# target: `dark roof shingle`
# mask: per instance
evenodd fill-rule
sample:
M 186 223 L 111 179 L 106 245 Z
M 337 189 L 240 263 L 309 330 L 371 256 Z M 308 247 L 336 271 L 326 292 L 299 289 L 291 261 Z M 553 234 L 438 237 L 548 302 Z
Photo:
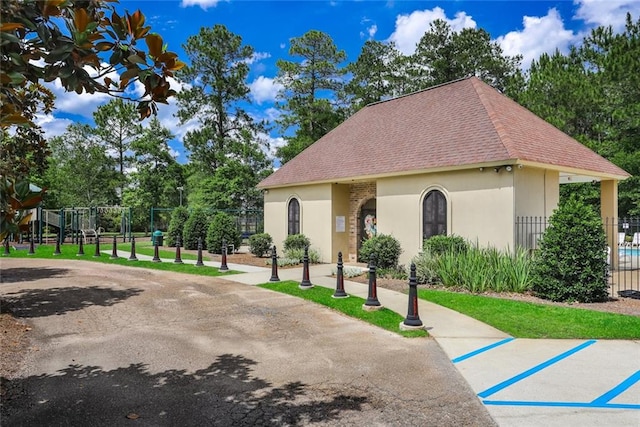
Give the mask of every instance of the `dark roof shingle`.
M 263 188 L 305 183 L 337 181 L 355 177 L 375 176 L 406 172 L 458 167 L 485 163 L 520 160 L 600 173 L 621 178 L 628 177 L 627 173 L 475 77 L 471 77 L 365 107 L 258 184 Z

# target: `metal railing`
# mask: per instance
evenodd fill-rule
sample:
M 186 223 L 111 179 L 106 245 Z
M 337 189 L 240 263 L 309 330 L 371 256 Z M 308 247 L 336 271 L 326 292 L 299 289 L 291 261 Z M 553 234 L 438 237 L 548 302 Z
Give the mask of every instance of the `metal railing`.
M 604 218 L 603 226 L 609 236 L 613 236 L 613 243 L 607 246 L 607 260 L 609 267 L 609 282 L 611 296 L 616 297 L 623 291 L 640 291 L 640 218 Z M 517 217 L 515 223 L 515 245 L 533 251 L 538 249 L 540 240 L 548 226 L 548 217 Z

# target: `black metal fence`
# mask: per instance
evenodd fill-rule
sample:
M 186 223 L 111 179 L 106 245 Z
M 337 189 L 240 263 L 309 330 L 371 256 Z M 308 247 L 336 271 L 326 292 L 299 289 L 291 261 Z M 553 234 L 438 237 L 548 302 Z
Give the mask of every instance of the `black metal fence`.
M 609 267 L 609 280 L 611 295 L 617 297 L 619 292 L 630 291 L 640 291 L 640 218 L 605 218 L 603 224 L 608 236 L 613 236 L 608 245 L 607 256 Z M 515 244 L 520 247 L 532 250 L 538 249 L 540 240 L 548 225 L 548 217 L 517 217 L 515 224 Z

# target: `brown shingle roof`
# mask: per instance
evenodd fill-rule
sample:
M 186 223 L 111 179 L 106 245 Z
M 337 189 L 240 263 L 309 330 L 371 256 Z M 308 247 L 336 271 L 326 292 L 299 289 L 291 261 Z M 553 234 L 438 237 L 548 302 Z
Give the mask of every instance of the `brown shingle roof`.
M 485 163 L 525 161 L 553 165 L 557 167 L 593 172 L 622 179 L 629 176 L 626 172 L 608 161 L 475 77 L 471 77 L 365 107 L 261 182 L 258 186 L 263 188 L 305 183 L 336 181 L 357 177 L 375 176 L 447 168 L 457 168 Z

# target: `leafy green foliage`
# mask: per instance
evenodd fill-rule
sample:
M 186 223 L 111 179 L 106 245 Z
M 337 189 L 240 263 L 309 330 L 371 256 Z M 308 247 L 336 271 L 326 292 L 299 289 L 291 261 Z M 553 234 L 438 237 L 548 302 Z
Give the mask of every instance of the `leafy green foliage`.
M 271 249 L 273 240 L 269 233 L 260 233 L 249 236 L 249 242 L 250 252 L 256 256 L 261 257 Z
M 291 39 L 290 56 L 300 58 L 300 62 L 277 60 L 278 72 L 277 81 L 285 87 L 280 95 L 283 102 L 280 106 L 284 113 L 278 121 L 283 131 L 294 127 L 294 135 L 285 137 L 287 144 L 277 150 L 283 164 L 290 160 L 306 148 L 338 125 L 343 119 L 342 113 L 332 103 L 330 94 L 337 94 L 342 88 L 341 77 L 345 72 L 337 66 L 346 58 L 345 51 L 338 50 L 330 36 L 320 31 L 310 30 L 302 36 Z
M 31 191 L 28 181 L 20 181 L 16 182 L 9 179 L 2 179 L 0 182 L 0 197 L 6 204 L 6 209 L 3 209 L 0 214 L 0 243 L 11 234 L 18 236 L 21 232 L 29 231 L 29 222 L 31 219 L 31 210 L 37 207 L 42 200 L 44 191 Z
M 298 264 L 302 262 L 304 255 L 304 248 L 290 248 L 286 250 L 283 258 L 293 260 L 298 260 Z M 310 247 L 307 252 L 310 263 L 315 264 L 320 262 L 320 255 L 318 251 Z
M 601 219 L 592 208 L 573 196 L 555 211 L 549 220 L 549 226 L 543 236 L 535 258 L 533 273 L 533 289 L 539 297 L 556 301 L 594 302 L 606 300 L 608 296 L 607 287 L 606 239 Z
M 287 251 L 294 249 L 303 249 L 310 245 L 310 241 L 305 235 L 301 234 L 294 234 L 292 235 L 288 235 L 283 244 L 284 250 Z
M 539 59 L 533 62 L 521 90 L 512 90 L 508 94 L 521 104 L 631 174 L 631 177 L 621 182 L 619 186 L 619 213 L 622 217 L 640 215 L 640 141 L 637 137 L 640 132 L 640 63 L 637 59 L 640 55 L 640 17 L 634 21 L 628 13 L 624 32 L 615 34 L 611 27 L 596 27 L 585 37 L 579 47 L 573 47 L 566 55 L 559 52 L 541 55 Z M 597 188 L 589 184 L 561 186 L 561 195 L 563 199 L 574 193 L 580 194 L 596 208 L 599 203 Z
M 354 112 L 371 103 L 377 102 L 404 93 L 404 87 L 407 82 L 406 76 L 402 72 L 406 60 L 392 42 L 386 43 L 374 40 L 367 40 L 363 46 L 360 54 L 355 62 L 349 64 L 345 69 L 354 76 L 346 85 L 344 89 L 346 96 L 350 98 L 351 108 Z
M 415 52 L 409 59 L 408 73 L 414 86 L 413 91 L 473 75 L 477 76 L 490 85 L 502 91 L 510 84 L 510 80 L 518 75 L 521 56 L 511 57 L 505 56 L 498 42 L 492 41 L 490 35 L 484 29 L 465 28 L 457 32 L 452 30 L 451 26 L 443 20 L 438 19 L 431 23 L 429 29 L 422 37 L 418 44 Z
M 219 211 L 214 217 L 209 225 L 206 238 L 208 251 L 212 253 L 222 253 L 223 239 L 227 245 L 233 245 L 236 249 L 241 243 L 241 234 L 237 227 L 236 221 L 234 217 L 228 214 Z
M 107 93 L 122 92 L 131 84 L 138 82 L 144 86 L 145 92 L 150 98 L 140 102 L 137 108 L 143 118 L 156 111 L 156 102 L 166 103 L 167 99 L 176 93 L 170 87 L 167 79 L 185 64 L 177 60 L 177 55 L 166 51 L 161 36 L 150 32 L 151 28 L 145 25 L 145 16 L 139 11 L 121 16 L 115 10 L 114 2 L 100 1 L 91 2 L 79 1 L 50 1 L 43 3 L 29 1 L 7 0 L 2 5 L 2 39 L 0 43 L 0 76 L 3 84 L 0 89 L 1 123 L 2 128 L 15 125 L 34 125 L 31 117 L 22 113 L 30 109 L 29 100 L 20 91 L 27 82 L 51 81 L 58 80 L 66 91 L 94 93 L 98 92 Z M 104 76 L 114 71 L 119 72 L 121 80 L 117 83 Z M 85 69 L 85 65 L 93 68 L 99 77 L 92 77 Z M 141 49 L 143 39 L 149 52 Z
M 184 227 L 189 218 L 189 210 L 185 207 L 181 206 L 174 209 L 171 213 L 171 218 L 167 232 L 164 236 L 165 244 L 170 247 L 176 247 L 176 240 L 179 235 L 182 239 Z M 196 239 L 196 249 L 197 247 L 197 237 Z
M 121 183 L 119 175 L 115 169 L 114 159 L 106 154 L 104 147 L 94 136 L 90 126 L 81 124 L 74 124 L 69 126 L 63 135 L 52 139 L 50 143 L 52 153 L 48 160 L 50 165 L 44 177 L 44 185 L 49 188 L 47 201 L 54 207 L 73 206 L 106 206 L 119 204 L 116 189 Z
M 435 285 L 441 283 L 440 277 L 438 273 L 438 266 L 437 257 L 429 250 L 425 246 L 425 250 L 413 258 L 412 262 L 416 267 L 416 279 L 418 284 L 426 284 Z
M 189 152 L 191 167 L 189 171 L 190 205 L 218 209 L 254 209 L 262 206 L 262 194 L 255 189 L 256 184 L 271 172 L 271 164 L 266 155 L 267 143 L 261 135 L 265 133 L 264 124 L 253 119 L 241 106 L 249 103 L 247 78 L 249 71 L 249 64 L 255 52 L 253 48 L 243 44 L 240 36 L 230 32 L 224 25 L 216 25 L 211 28 L 201 28 L 198 34 L 189 37 L 184 47 L 191 63 L 177 74 L 184 81 L 190 85 L 177 95 L 179 106 L 178 116 L 182 124 L 192 120 L 199 124 L 185 135 L 184 143 Z
M 434 255 L 440 255 L 447 252 L 451 252 L 458 254 L 468 250 L 469 246 L 465 239 L 459 236 L 451 235 L 447 236 L 443 235 L 436 235 L 438 236 L 433 236 L 424 241 L 424 245 L 425 251 L 427 251 Z
M 203 250 L 208 248 L 207 233 L 209 222 L 208 214 L 203 209 L 195 209 L 190 212 L 189 217 L 185 223 L 183 229 L 183 237 L 182 241 L 184 249 L 197 249 L 198 238 L 202 239 Z
M 389 235 L 379 234 L 363 242 L 358 255 L 360 262 L 368 262 L 373 254 L 375 266 L 381 268 L 387 268 L 396 267 L 398 264 L 399 257 L 402 251 L 399 241 L 397 239 Z

